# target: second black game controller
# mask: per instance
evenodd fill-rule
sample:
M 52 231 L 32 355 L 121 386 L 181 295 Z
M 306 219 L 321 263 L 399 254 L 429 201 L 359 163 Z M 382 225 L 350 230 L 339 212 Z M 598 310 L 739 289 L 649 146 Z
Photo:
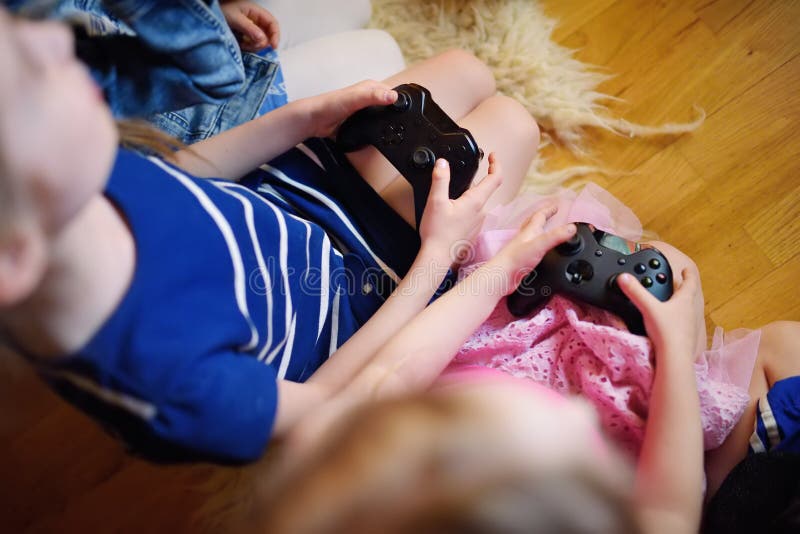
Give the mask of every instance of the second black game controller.
M 386 106 L 373 106 L 358 111 L 342 123 L 337 134 L 337 144 L 342 151 L 349 152 L 371 145 L 375 146 L 413 187 L 416 220 L 418 227 L 429 194 L 434 163 L 439 158 L 445 158 L 450 164 L 450 179 L 449 196 L 453 199 L 457 198 L 469 188 L 483 156 L 483 152 L 469 131 L 458 126 L 433 100 L 429 91 L 418 84 L 404 84 L 396 87 L 398 98 L 394 103 Z
M 555 293 L 562 294 L 613 312 L 622 318 L 632 333 L 644 335 L 645 331 L 641 314 L 616 283 L 617 276 L 622 273 L 629 273 L 637 278 L 648 291 L 661 301 L 669 300 L 673 292 L 673 281 L 671 268 L 665 256 L 655 248 L 632 247 L 623 239 L 593 227 L 587 223 L 577 223 L 577 232 L 571 239 L 549 251 L 535 269 L 525 277 L 519 287 L 507 299 L 508 310 L 515 316 L 525 316 Z

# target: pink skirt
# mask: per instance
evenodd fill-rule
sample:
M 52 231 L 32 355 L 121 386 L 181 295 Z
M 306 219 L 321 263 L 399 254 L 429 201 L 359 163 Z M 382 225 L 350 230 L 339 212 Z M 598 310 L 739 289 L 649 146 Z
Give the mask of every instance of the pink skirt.
M 526 318 L 517 318 L 509 314 L 504 298 L 489 317 L 462 347 L 448 368 L 450 374 L 463 367 L 481 366 L 499 370 L 515 377 L 529 380 L 563 394 L 581 395 L 594 405 L 606 435 L 624 449 L 638 457 L 643 438 L 653 378 L 652 347 L 648 338 L 631 334 L 621 320 L 612 313 L 556 295 Z M 565 189 L 551 196 L 524 195 L 490 213 L 474 245 L 472 257 L 462 267 L 458 277 L 463 278 L 492 256 L 515 235 L 522 223 L 543 204 L 558 200 L 559 212 L 548 224 L 555 225 L 571 222 L 588 222 L 599 228 L 632 241 L 641 240 L 641 225 L 633 212 L 596 184 L 588 184 L 578 193 Z M 706 450 L 720 446 L 741 416 L 750 400 L 747 390 L 758 350 L 760 331 L 738 330 L 726 334 L 717 327 L 710 349 L 698 354 L 695 366 Z

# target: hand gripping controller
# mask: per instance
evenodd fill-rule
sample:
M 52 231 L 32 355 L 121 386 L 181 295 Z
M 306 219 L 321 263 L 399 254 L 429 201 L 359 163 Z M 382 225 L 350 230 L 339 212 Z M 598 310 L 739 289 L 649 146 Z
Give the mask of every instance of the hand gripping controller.
M 342 123 L 337 136 L 337 144 L 345 152 L 357 150 L 369 144 L 375 146 L 413 186 L 416 221 L 419 225 L 431 186 L 431 176 L 436 158 L 446 158 L 450 165 L 450 180 L 449 195 L 451 199 L 457 198 L 469 188 L 483 154 L 469 131 L 458 126 L 433 100 L 429 91 L 418 84 L 403 84 L 395 88 L 398 94 L 397 100 L 391 105 L 368 107 L 357 112 Z
M 591 304 L 615 313 L 623 319 L 632 333 L 644 335 L 645 331 L 641 314 L 616 284 L 616 277 L 622 273 L 629 273 L 637 278 L 648 291 L 661 301 L 669 300 L 673 292 L 672 272 L 666 257 L 655 248 L 646 248 L 636 251 L 621 252 L 619 248 L 628 249 L 627 245 L 613 248 L 605 245 L 625 242 L 616 236 L 596 229 L 586 223 L 577 223 L 577 233 L 568 241 L 549 251 L 534 271 L 524 278 L 518 289 L 507 298 L 508 310 L 515 316 L 527 315 L 537 306 L 548 299 L 552 293 L 559 293 Z

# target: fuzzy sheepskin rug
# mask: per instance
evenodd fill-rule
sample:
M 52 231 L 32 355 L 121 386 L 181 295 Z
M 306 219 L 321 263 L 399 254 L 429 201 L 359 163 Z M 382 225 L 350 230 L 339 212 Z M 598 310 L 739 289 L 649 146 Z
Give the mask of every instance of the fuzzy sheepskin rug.
M 684 124 L 667 124 L 655 127 L 638 125 L 611 116 L 602 102 L 614 98 L 597 91 L 598 85 L 610 76 L 593 66 L 580 62 L 573 57 L 573 51 L 554 42 L 551 37 L 557 21 L 546 16 L 538 3 L 534 0 L 373 0 L 370 27 L 386 30 L 397 40 L 408 64 L 426 58 L 449 48 L 462 48 L 472 52 L 493 69 L 499 92 L 515 98 L 527 108 L 543 129 L 544 144 L 553 140 L 578 155 L 586 155 L 588 151 L 581 140 L 586 127 L 602 128 L 628 137 L 685 133 L 695 129 L 704 121 L 702 114 L 695 122 Z M 529 174 L 529 185 L 554 185 L 574 176 L 601 170 L 591 165 L 542 172 L 540 157 Z

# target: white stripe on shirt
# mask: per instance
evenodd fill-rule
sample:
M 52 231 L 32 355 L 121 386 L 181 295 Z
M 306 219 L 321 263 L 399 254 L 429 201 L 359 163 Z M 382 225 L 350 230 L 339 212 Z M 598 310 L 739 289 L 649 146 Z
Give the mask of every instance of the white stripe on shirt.
M 293 342 L 291 328 L 292 305 L 291 290 L 288 277 L 288 233 L 285 219 L 282 212 L 276 208 L 273 204 L 251 190 L 238 184 L 232 184 L 225 186 L 231 189 L 235 188 L 241 190 L 268 207 L 272 210 L 276 217 L 278 224 L 280 236 L 279 251 L 279 261 L 285 296 L 285 332 L 284 339 L 267 356 L 265 360 L 267 364 L 271 364 L 274 360 L 280 347 L 284 347 L 283 353 L 285 357 L 290 348 L 290 346 Z
M 296 313 L 292 318 L 291 325 L 287 337 L 288 341 L 279 368 L 277 375 L 278 379 L 282 380 L 285 379 L 290 361 L 295 337 L 296 321 Z
M 155 157 L 149 157 L 150 161 L 175 178 L 191 193 L 195 196 L 201 205 L 217 225 L 227 245 L 233 265 L 234 273 L 234 288 L 237 304 L 251 331 L 251 340 L 240 350 L 251 351 L 258 345 L 259 339 L 258 332 L 250 316 L 246 296 L 246 280 L 243 260 L 235 237 L 228 221 L 219 209 L 202 189 L 188 177 Z
M 364 239 L 352 224 L 349 219 L 332 199 L 326 196 L 319 191 L 302 183 L 293 180 L 280 170 L 268 164 L 263 164 L 261 169 L 292 186 L 303 191 L 312 196 L 320 200 L 332 210 L 362 245 L 375 262 L 379 265 L 384 272 L 388 275 L 398 284 L 400 280 L 397 274 L 375 254 Z
M 144 420 L 149 421 L 156 417 L 157 413 L 157 409 L 155 405 L 129 395 L 102 386 L 86 377 L 67 371 L 63 371 L 47 368 L 41 368 L 39 371 L 48 376 L 52 376 L 67 381 L 75 387 L 94 396 L 106 403 L 122 409 Z
M 213 183 L 222 191 L 232 196 L 240 201 L 243 206 L 245 215 L 245 219 L 254 250 L 259 270 L 263 278 L 264 284 L 267 307 L 266 320 L 266 328 L 267 338 L 258 356 L 259 361 L 263 360 L 269 350 L 272 346 L 273 328 L 272 324 L 273 312 L 272 285 L 270 275 L 265 263 L 263 254 L 255 227 L 254 218 L 254 211 L 251 202 L 246 198 L 232 189 L 231 184 Z
M 339 310 L 341 289 L 337 288 L 334 297 L 331 313 L 331 334 L 329 348 L 329 358 L 338 348 L 338 336 Z

